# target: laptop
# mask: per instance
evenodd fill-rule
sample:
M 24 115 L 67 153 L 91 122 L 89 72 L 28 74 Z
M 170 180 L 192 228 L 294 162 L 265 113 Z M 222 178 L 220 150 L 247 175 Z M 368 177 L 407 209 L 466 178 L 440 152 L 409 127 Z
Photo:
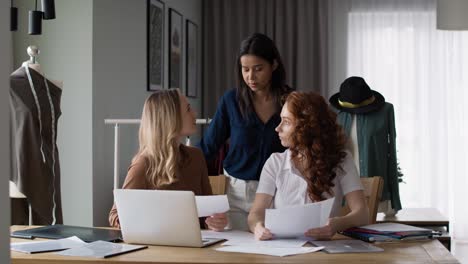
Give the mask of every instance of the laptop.
M 202 238 L 194 193 L 190 191 L 171 191 L 149 190 L 123 189 L 115 189 L 114 194 L 115 202 L 119 217 L 123 239 L 126 243 L 152 245 L 160 245 L 190 247 L 205 247 L 224 240 L 217 238 Z

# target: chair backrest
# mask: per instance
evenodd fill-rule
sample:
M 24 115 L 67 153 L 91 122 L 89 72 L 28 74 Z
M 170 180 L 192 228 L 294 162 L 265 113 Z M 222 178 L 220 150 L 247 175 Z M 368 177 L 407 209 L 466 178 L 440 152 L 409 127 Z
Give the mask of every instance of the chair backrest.
M 227 179 L 229 179 L 224 175 L 220 175 L 216 176 L 209 176 L 209 179 L 212 190 L 214 195 L 221 195 L 226 194 Z
M 364 190 L 364 194 L 366 199 L 369 210 L 369 223 L 373 225 L 376 221 L 376 219 L 379 203 L 382 195 L 383 189 L 383 178 L 379 176 L 375 176 L 373 177 L 369 177 L 361 178 L 361 182 L 363 186 Z M 342 211 L 342 216 L 350 212 L 349 206 L 345 205 Z

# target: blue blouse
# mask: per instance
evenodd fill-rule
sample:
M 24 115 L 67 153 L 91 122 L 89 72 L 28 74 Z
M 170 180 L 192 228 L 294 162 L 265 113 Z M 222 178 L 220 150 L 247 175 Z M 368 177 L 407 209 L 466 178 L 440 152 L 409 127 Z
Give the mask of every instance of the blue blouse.
M 280 124 L 280 116 L 278 111 L 264 124 L 254 111 L 248 114 L 248 116 L 244 119 L 239 109 L 236 91 L 237 90 L 233 89 L 226 92 L 221 98 L 214 117 L 198 146 L 202 149 L 206 159 L 213 159 L 223 144 L 229 139 L 229 150 L 223 162 L 224 169 L 233 177 L 244 180 L 259 180 L 261 171 L 266 161 L 273 152 L 283 152 L 285 149 L 281 144 L 277 133 L 274 128 Z

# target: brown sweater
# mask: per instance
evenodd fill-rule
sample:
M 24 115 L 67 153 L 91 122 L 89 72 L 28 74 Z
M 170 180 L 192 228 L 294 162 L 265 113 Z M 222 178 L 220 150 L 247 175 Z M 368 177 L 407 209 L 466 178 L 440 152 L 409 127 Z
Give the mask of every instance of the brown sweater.
M 122 189 L 144 189 L 167 190 L 172 190 L 193 191 L 197 195 L 212 195 L 212 190 L 209 181 L 205 160 L 202 151 L 196 148 L 183 145 L 180 145 L 180 152 L 182 156 L 182 162 L 178 165 L 176 175 L 177 181 L 169 185 L 158 188 L 153 187 L 148 181 L 146 172 L 147 170 L 147 162 L 142 158 L 137 158 L 130 166 L 124 183 Z M 120 225 L 117 210 L 114 204 L 109 214 L 109 220 L 110 226 L 120 228 Z

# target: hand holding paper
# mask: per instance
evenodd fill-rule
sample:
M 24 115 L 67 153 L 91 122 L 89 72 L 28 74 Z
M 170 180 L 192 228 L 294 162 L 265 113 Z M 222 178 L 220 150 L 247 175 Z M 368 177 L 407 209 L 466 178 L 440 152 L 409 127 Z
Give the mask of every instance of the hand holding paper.
M 210 230 L 218 231 L 223 231 L 226 226 L 227 226 L 228 222 L 227 215 L 224 213 L 217 213 L 206 218 L 205 222 Z
M 198 217 L 204 217 L 213 215 L 219 213 L 223 213 L 228 211 L 230 207 L 228 202 L 227 195 L 211 195 L 209 196 L 196 196 L 196 202 L 198 214 Z
M 298 237 L 303 236 L 306 231 L 313 228 L 325 226 L 327 223 L 334 201 L 334 197 L 324 201 L 298 206 L 276 209 L 267 209 L 265 215 L 265 227 L 271 231 L 275 237 Z
M 335 222 L 336 218 L 331 218 L 327 221 L 326 225 L 319 227 L 310 229 L 305 232 L 305 236 L 315 238 L 313 239 L 322 240 L 328 240 L 332 238 L 336 233 L 336 226 Z

